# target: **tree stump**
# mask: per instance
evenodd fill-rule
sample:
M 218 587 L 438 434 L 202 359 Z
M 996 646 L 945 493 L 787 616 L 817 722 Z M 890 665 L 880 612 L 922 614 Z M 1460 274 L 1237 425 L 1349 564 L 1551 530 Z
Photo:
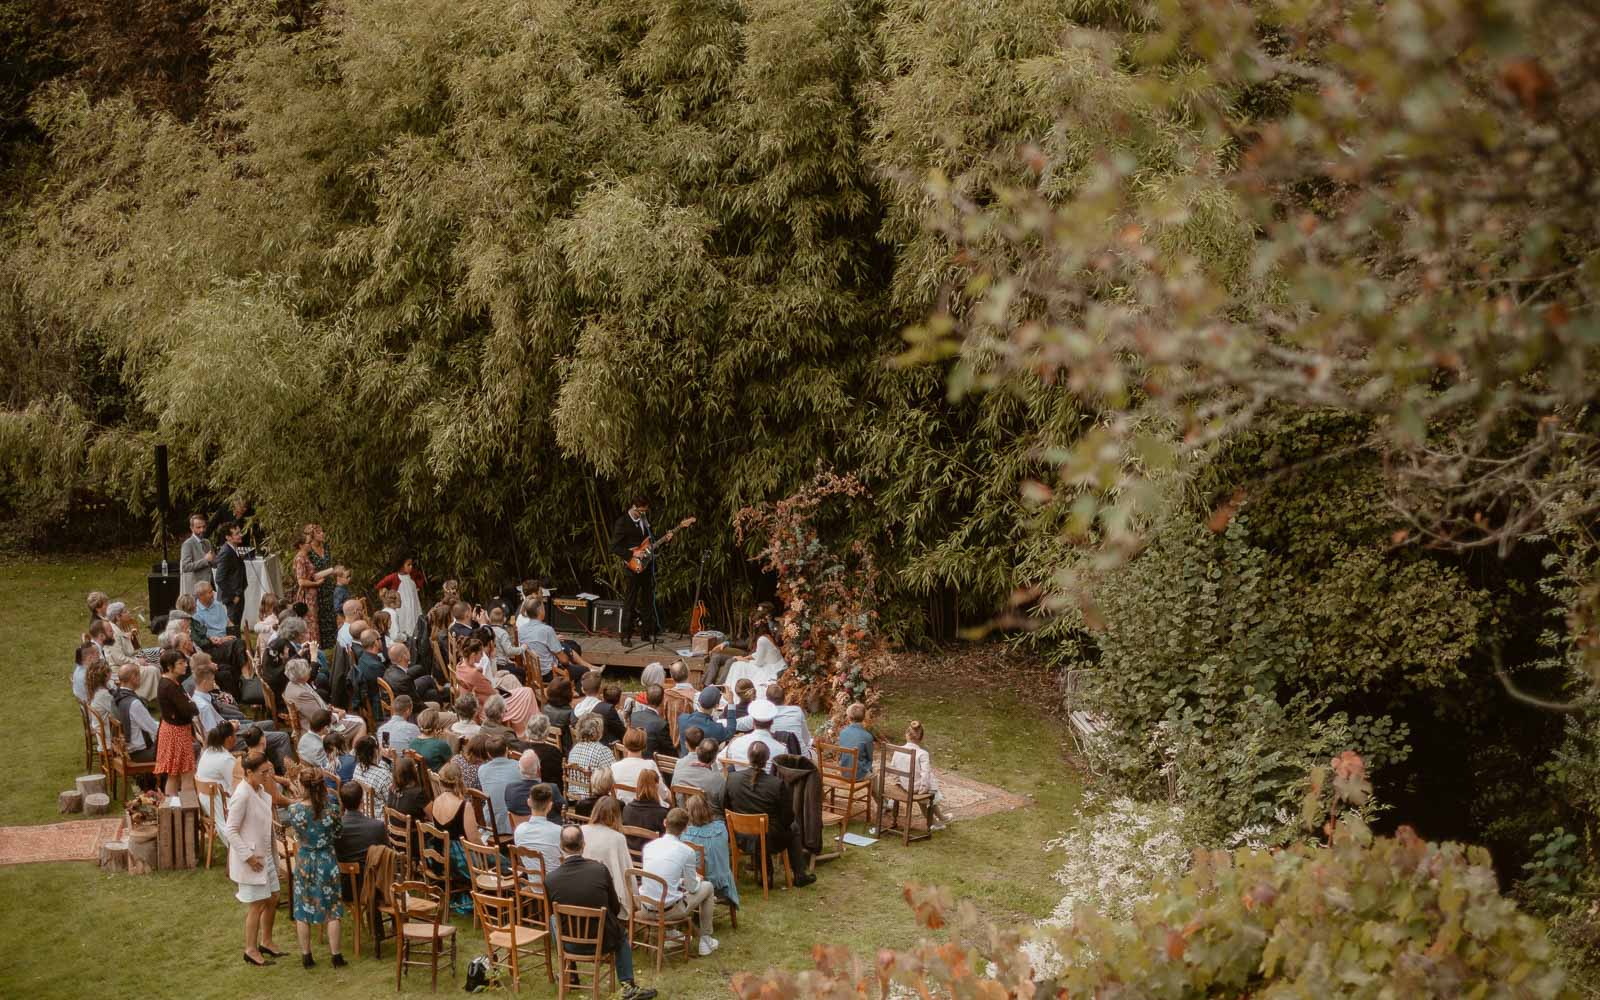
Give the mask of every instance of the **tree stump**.
M 61 814 L 68 814 L 81 812 L 83 807 L 83 795 L 77 790 L 61 791 L 58 796 L 58 807 Z
M 83 797 L 83 810 L 86 815 L 104 815 L 109 811 L 110 800 L 109 796 L 102 792 L 88 794 Z
M 145 874 L 155 871 L 157 866 L 157 831 L 154 824 L 130 828 L 127 839 L 128 871 L 132 874 Z
M 125 872 L 129 870 L 129 845 L 127 841 L 108 841 L 101 844 L 99 848 L 99 865 L 102 869 L 113 872 Z
M 106 781 L 104 774 L 81 775 L 75 779 L 77 791 L 86 798 L 92 794 L 107 794 Z

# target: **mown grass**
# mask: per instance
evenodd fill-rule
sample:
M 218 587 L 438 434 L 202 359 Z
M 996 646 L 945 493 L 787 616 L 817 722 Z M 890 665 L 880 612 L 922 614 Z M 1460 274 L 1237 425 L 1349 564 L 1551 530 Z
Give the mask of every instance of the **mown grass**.
M 860 950 L 911 945 L 920 935 L 900 897 L 905 882 L 942 885 L 992 919 L 1007 921 L 1041 917 L 1054 906 L 1053 859 L 1040 846 L 1072 822 L 1081 787 L 1063 760 L 1063 728 L 1018 697 L 901 684 L 887 687 L 888 726 L 898 732 L 912 717 L 923 721 L 938 766 L 1034 798 L 1029 808 L 956 824 L 932 840 L 909 847 L 888 840 L 819 866 L 819 883 L 800 891 L 775 891 L 769 902 L 748 888 L 738 932 L 718 925 L 723 947 L 709 959 L 669 963 L 660 976 L 642 965 L 639 979 L 672 998 L 728 996 L 728 979 L 737 971 L 805 967 L 814 942 L 843 943 Z M 0 867 L 0 996 L 67 997 L 138 994 L 195 997 L 369 997 L 394 991 L 393 949 L 380 964 L 368 955 L 345 970 L 331 970 L 319 945 L 319 968 L 308 972 L 290 959 L 268 969 L 247 968 L 239 958 L 242 911 L 221 863 L 211 869 L 136 877 L 103 874 L 88 862 Z M 69 688 L 72 647 L 86 620 L 83 596 L 95 588 L 143 607 L 145 555 L 112 558 L 0 562 L 0 668 L 13 715 L 0 730 L 0 802 L 5 825 L 56 822 L 56 792 L 69 786 L 83 763 L 79 723 Z M 482 936 L 459 919 L 461 962 L 482 950 Z M 293 927 L 281 910 L 277 943 L 293 951 Z M 527 995 L 555 995 L 548 982 L 524 982 Z M 426 992 L 426 979 L 411 978 L 407 989 Z

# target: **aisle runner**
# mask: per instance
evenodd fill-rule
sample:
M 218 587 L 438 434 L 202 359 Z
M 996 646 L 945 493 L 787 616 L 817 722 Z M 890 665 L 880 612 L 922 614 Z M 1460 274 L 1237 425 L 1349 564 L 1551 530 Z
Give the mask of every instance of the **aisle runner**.
M 116 837 L 122 824 L 121 818 L 103 818 L 34 826 L 0 827 L 0 865 L 37 862 L 97 860 L 99 844 Z
M 935 768 L 946 806 L 957 820 L 967 820 L 1024 807 L 1030 804 L 1027 798 L 1010 793 L 1000 788 L 975 781 Z

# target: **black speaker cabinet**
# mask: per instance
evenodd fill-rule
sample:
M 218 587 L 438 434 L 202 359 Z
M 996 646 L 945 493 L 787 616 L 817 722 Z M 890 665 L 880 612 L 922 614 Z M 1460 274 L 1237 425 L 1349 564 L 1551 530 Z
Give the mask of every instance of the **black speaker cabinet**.
M 555 597 L 551 602 L 550 625 L 559 631 L 586 632 L 593 630 L 590 601 L 579 598 Z
M 597 632 L 620 634 L 622 630 L 622 602 L 610 600 L 600 600 L 592 603 L 592 629 Z
M 160 563 L 153 566 L 148 578 L 149 620 L 168 615 L 174 607 L 180 589 L 179 576 L 176 571 L 176 564 L 169 564 L 169 571 L 166 575 L 161 572 Z

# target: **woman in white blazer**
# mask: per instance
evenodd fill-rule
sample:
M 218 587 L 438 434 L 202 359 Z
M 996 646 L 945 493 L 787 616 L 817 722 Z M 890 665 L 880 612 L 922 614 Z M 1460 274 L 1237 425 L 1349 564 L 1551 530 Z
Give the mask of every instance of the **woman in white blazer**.
M 277 894 L 280 887 L 273 834 L 273 799 L 270 789 L 276 778 L 272 764 L 264 754 L 252 753 L 243 762 L 244 778 L 236 787 L 229 801 L 224 832 L 229 848 L 229 877 L 238 885 L 237 898 L 246 905 L 244 962 L 258 966 L 271 965 L 270 957 L 282 956 L 271 940 L 277 905 Z

